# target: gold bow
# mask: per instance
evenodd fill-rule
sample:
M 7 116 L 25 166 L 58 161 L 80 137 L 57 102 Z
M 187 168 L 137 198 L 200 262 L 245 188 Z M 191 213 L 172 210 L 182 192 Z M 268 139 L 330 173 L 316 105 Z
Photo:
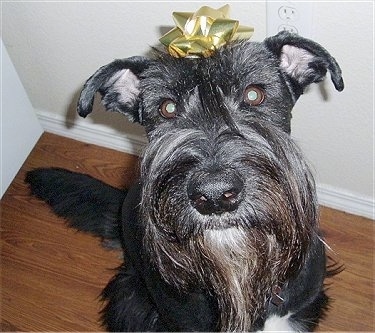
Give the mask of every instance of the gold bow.
M 216 49 L 224 45 L 228 42 L 232 40 L 248 39 L 253 35 L 254 28 L 250 27 L 240 26 L 238 21 L 229 19 L 229 5 L 225 5 L 217 10 L 207 6 L 204 6 L 194 13 L 186 12 L 173 12 L 173 18 L 177 26 L 160 38 L 160 42 L 168 47 L 168 52 L 173 56 L 177 58 L 182 57 L 195 57 L 202 56 L 207 57 L 211 56 Z

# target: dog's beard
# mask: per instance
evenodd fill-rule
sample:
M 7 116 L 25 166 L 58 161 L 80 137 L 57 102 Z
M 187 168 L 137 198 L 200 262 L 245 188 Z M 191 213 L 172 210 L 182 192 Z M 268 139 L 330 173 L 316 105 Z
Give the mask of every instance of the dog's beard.
M 255 320 L 263 315 L 264 308 L 271 291 L 269 287 L 278 283 L 282 269 L 279 265 L 281 264 L 281 259 L 275 251 L 278 252 L 274 237 L 254 231 L 247 233 L 240 229 L 229 229 L 227 230 L 213 230 L 205 232 L 203 241 L 204 245 L 201 250 L 207 262 L 202 264 L 210 268 L 202 278 L 208 278 L 206 284 L 214 290 L 218 301 L 220 316 L 220 330 L 229 331 L 245 331 L 251 329 Z
M 303 264 L 312 235 L 316 232 L 317 222 L 316 202 L 314 185 L 308 169 L 296 148 L 286 136 L 276 131 L 263 128 L 253 132 L 241 147 L 237 138 L 222 140 L 219 150 L 223 160 L 228 159 L 231 165 L 237 165 L 248 178 L 245 199 L 236 212 L 208 215 L 201 215 L 187 203 L 186 190 L 186 180 L 191 170 L 197 167 L 198 161 L 207 160 L 205 136 L 198 131 L 180 131 L 174 135 L 168 132 L 168 138 L 162 138 L 154 145 L 150 145 L 143 161 L 144 180 L 141 213 L 145 223 L 145 233 L 144 244 L 151 261 L 168 283 L 183 291 L 200 289 L 208 291 L 217 301 L 219 312 L 218 329 L 228 331 L 250 331 L 264 315 L 274 286 L 281 285 L 295 276 Z M 222 156 L 226 152 L 231 152 L 228 156 Z
M 274 286 L 281 285 L 290 277 L 292 278 L 303 262 L 306 244 L 293 244 L 289 241 L 279 243 L 276 236 L 255 228 L 250 230 L 232 228 L 219 230 L 215 229 L 205 231 L 200 235 L 189 238 L 188 243 L 182 243 L 151 239 L 159 233 L 148 234 L 146 241 L 150 246 L 153 257 L 160 272 L 166 281 L 180 290 L 188 292 L 192 289 L 200 289 L 207 290 L 216 298 L 219 311 L 219 317 L 218 330 L 223 331 L 248 331 L 253 329 L 255 323 L 264 316 Z

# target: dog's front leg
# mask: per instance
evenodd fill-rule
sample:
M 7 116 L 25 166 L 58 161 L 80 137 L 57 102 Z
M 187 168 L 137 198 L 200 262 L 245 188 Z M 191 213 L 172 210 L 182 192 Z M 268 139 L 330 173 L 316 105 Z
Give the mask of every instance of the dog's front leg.
M 168 285 L 163 281 L 158 273 L 150 269 L 145 275 L 147 288 L 156 306 L 158 312 L 162 321 L 166 326 L 162 329 L 170 331 L 179 331 L 183 332 L 190 331 L 217 331 L 218 314 L 217 310 L 217 306 L 213 300 L 203 291 L 198 291 L 186 293 L 181 293 L 174 288 Z

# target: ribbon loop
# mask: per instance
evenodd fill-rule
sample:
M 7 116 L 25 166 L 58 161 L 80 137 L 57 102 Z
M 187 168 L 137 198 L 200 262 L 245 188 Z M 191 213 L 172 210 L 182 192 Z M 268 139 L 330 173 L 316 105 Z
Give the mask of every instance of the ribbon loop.
M 173 13 L 173 18 L 177 26 L 160 38 L 160 42 L 166 46 L 170 54 L 175 57 L 209 57 L 220 47 L 232 40 L 249 39 L 252 35 L 254 30 L 252 27 L 240 26 L 238 21 L 229 18 L 229 4 L 218 9 L 214 9 L 208 6 L 204 6 L 194 13 L 180 12 Z

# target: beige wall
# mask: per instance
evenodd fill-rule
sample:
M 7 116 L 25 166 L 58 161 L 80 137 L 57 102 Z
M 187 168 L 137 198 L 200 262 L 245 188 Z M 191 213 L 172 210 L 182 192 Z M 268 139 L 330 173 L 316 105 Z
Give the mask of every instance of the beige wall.
M 150 45 L 156 45 L 161 33 L 173 24 L 171 11 L 193 11 L 205 3 L 176 2 L 106 2 L 92 3 L 76 2 L 38 3 L 26 2 L 2 3 L 2 38 L 36 112 L 48 113 L 58 117 L 75 119 L 74 110 L 77 94 L 85 80 L 100 66 L 118 58 L 146 54 Z M 314 1 L 313 8 L 312 38 L 326 47 L 342 66 L 346 88 L 342 93 L 336 92 L 328 79 L 322 84 L 311 87 L 299 101 L 294 109 L 293 135 L 300 144 L 315 170 L 317 181 L 321 187 L 343 193 L 371 204 L 373 197 L 373 58 L 373 2 L 324 2 Z M 254 39 L 259 41 L 266 37 L 266 6 L 264 2 L 231 2 L 232 17 L 240 20 L 241 24 L 255 26 Z M 138 136 L 143 134 L 139 127 L 119 124 L 119 116 L 105 113 L 109 120 L 103 120 L 104 114 L 90 121 L 106 123 L 110 127 Z M 214 8 L 224 3 L 209 3 Z M 70 128 L 65 130 L 68 137 Z

